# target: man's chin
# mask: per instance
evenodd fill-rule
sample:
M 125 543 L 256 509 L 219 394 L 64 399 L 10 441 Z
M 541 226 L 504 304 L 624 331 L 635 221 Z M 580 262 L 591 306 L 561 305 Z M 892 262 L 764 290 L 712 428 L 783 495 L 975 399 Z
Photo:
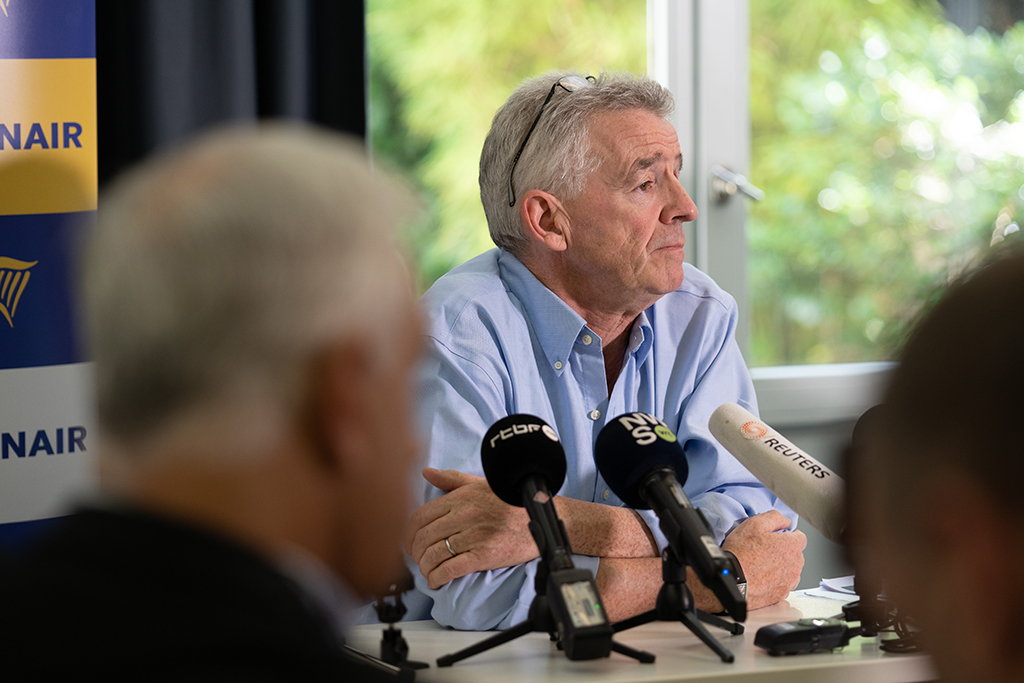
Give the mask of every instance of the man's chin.
M 667 294 L 676 291 L 682 286 L 685 276 L 682 261 L 680 261 L 678 267 L 666 274 L 665 283 L 662 290 L 663 294 Z

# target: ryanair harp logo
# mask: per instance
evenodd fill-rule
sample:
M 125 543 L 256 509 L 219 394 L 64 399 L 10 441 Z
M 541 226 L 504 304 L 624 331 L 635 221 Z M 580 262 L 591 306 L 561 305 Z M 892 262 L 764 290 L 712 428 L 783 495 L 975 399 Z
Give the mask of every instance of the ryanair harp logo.
M 8 12 L 8 8 L 10 4 L 11 0 L 0 0 L 0 8 L 3 12 L 4 16 L 9 16 Z
M 20 299 L 28 283 L 31 274 L 29 269 L 36 265 L 38 261 L 26 262 L 11 258 L 0 256 L 0 312 L 13 329 L 13 319 Z M 5 0 L 0 0 L 1 6 Z

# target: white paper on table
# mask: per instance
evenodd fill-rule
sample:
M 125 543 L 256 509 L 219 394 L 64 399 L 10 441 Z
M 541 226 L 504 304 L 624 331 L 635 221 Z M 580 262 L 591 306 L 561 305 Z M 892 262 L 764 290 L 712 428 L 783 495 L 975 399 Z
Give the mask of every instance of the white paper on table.
M 804 589 L 797 592 L 806 596 L 825 599 L 839 603 L 845 603 L 852 602 L 858 599 L 858 596 L 825 589 L 819 588 Z
M 854 575 L 829 579 L 821 579 L 820 584 L 820 588 L 825 590 L 852 596 L 857 596 L 854 587 Z

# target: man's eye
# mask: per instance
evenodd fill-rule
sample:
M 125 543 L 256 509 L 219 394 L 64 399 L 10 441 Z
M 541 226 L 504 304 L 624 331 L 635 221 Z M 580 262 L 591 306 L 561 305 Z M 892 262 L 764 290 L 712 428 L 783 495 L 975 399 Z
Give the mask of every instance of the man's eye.
M 653 180 L 647 180 L 640 184 L 637 189 L 644 191 L 649 190 L 653 185 Z

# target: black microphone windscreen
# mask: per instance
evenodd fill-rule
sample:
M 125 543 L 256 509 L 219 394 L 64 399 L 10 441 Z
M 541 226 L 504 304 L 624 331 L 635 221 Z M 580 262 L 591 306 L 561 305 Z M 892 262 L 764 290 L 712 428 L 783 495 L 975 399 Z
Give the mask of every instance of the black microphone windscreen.
M 867 445 L 868 436 L 872 430 L 877 428 L 884 419 L 885 412 L 883 403 L 867 409 L 856 422 L 851 437 L 851 444 L 853 448 L 859 451 L 864 449 Z
M 674 469 L 680 485 L 684 484 L 688 476 L 688 465 L 683 451 L 674 434 L 661 420 L 645 413 L 626 413 L 610 421 L 599 433 L 595 446 L 595 461 L 606 483 L 625 504 L 635 509 L 647 509 L 651 507 L 640 495 L 640 482 L 651 470 L 666 466 Z
M 566 458 L 556 432 L 542 419 L 529 415 L 517 414 L 503 418 L 492 425 L 484 436 L 481 446 L 481 459 L 487 482 L 495 494 L 503 501 L 511 505 L 522 507 L 522 482 L 529 476 L 541 476 L 552 496 L 561 488 L 566 476 Z

